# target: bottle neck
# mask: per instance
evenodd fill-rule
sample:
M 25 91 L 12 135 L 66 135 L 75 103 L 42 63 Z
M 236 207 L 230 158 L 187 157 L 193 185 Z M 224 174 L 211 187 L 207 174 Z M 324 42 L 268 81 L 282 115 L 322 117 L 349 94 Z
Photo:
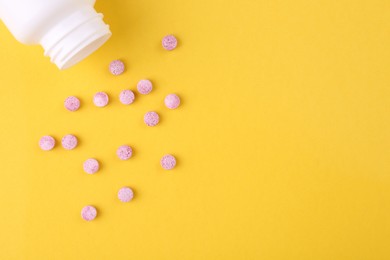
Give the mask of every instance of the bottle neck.
M 88 5 L 86 5 L 73 13 L 61 21 L 48 31 L 42 38 L 40 42 L 45 51 L 45 56 L 49 56 L 52 62 L 56 64 L 61 69 L 65 69 L 70 67 L 81 61 L 92 53 L 105 43 L 110 38 L 111 34 L 108 25 L 104 23 L 102 14 L 96 12 L 94 8 Z

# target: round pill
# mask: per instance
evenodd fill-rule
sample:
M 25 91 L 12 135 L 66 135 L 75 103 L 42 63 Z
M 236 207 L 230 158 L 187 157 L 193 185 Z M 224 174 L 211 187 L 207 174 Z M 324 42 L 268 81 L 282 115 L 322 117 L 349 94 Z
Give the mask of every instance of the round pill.
M 97 172 L 99 169 L 99 162 L 95 159 L 91 158 L 89 159 L 88 159 L 84 162 L 83 167 L 84 171 L 89 174 L 93 174 Z
M 164 156 L 163 156 L 160 162 L 162 167 L 166 170 L 170 170 L 174 168 L 176 165 L 176 161 L 175 157 L 169 154 L 168 154 Z
M 109 99 L 108 95 L 104 92 L 100 92 L 96 93 L 93 99 L 94 104 L 98 107 L 105 107 L 108 103 Z
M 180 98 L 175 94 L 170 94 L 166 96 L 164 101 L 167 108 L 172 109 L 176 109 L 180 104 Z
M 77 97 L 71 96 L 67 98 L 66 99 L 64 103 L 65 108 L 70 111 L 75 111 L 79 109 L 80 105 L 80 101 Z
M 73 135 L 69 134 L 67 135 L 65 135 L 62 139 L 62 145 L 65 149 L 70 150 L 74 149 L 77 146 L 78 142 L 77 138 Z
M 127 160 L 131 158 L 132 156 L 132 152 L 133 152 L 131 147 L 127 145 L 122 145 L 124 146 L 120 146 L 117 150 L 117 155 L 119 158 L 119 159 L 123 160 Z
M 48 136 L 44 136 L 40 139 L 39 144 L 40 148 L 45 151 L 48 151 L 53 149 L 55 145 L 55 140 L 52 136 L 46 135 Z
M 162 40 L 162 44 L 163 48 L 169 51 L 170 51 L 176 48 L 177 46 L 177 38 L 176 40 L 175 36 L 171 35 L 169 35 L 165 36 Z
M 132 104 L 134 102 L 135 96 L 133 92 L 134 91 L 128 90 L 124 90 L 120 92 L 119 98 L 121 103 L 127 105 Z
M 90 205 L 83 207 L 82 211 L 81 212 L 81 216 L 84 220 L 89 221 L 91 221 L 95 219 L 97 215 L 97 211 L 96 208 Z
M 109 66 L 109 71 L 114 75 L 119 75 L 123 73 L 125 69 L 125 67 L 124 63 L 120 60 L 115 60 L 111 62 Z
M 131 188 L 127 187 L 122 187 L 118 192 L 118 197 L 120 201 L 124 202 L 128 202 L 132 200 L 134 196 L 133 190 Z
M 150 111 L 152 112 L 147 112 L 144 116 L 144 122 L 147 124 L 145 125 L 152 126 L 156 126 L 159 122 L 159 116 L 156 112 Z
M 145 94 L 149 94 L 152 90 L 153 86 L 150 80 L 146 79 L 142 79 L 144 80 L 140 80 L 137 85 L 138 92 L 145 95 Z

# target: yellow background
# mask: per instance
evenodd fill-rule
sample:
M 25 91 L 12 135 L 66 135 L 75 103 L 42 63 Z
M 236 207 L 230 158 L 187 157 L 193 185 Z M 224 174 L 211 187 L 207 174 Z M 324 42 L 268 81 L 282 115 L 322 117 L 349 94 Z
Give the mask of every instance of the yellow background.
M 200 0 L 195 1 L 112 0 L 98 1 L 96 8 L 105 14 L 105 21 L 111 25 L 113 38 L 83 63 L 61 72 L 44 57 L 40 46 L 28 47 L 16 42 L 4 26 L 0 26 L 0 76 L 1 167 L 0 174 L 0 259 L 293 259 L 371 259 L 390 259 L 390 74 L 390 2 L 385 0 L 252 1 Z M 79 136 L 80 146 L 73 151 L 65 151 L 59 144 L 52 152 L 43 152 L 37 147 L 41 135 L 51 134 L 58 140 L 68 132 Z M 117 97 L 123 88 L 135 89 L 137 81 L 149 77 L 156 87 L 149 96 L 137 95 L 135 103 L 129 107 L 120 104 Z M 91 156 L 102 161 L 102 170 L 93 176 L 83 173 L 82 162 Z M 111 76 L 107 69 L 110 60 L 121 58 L 128 64 L 126 73 L 118 77 Z M 163 171 L 159 165 L 160 157 L 167 152 L 177 156 L 179 166 L 171 172 Z M 175 51 L 167 52 L 160 47 L 161 38 L 170 32 L 178 36 L 180 46 Z M 103 109 L 95 108 L 90 99 L 96 91 L 106 91 L 111 97 L 110 105 Z M 116 196 L 118 188 L 129 185 L 137 193 L 131 204 L 120 203 Z M 99 217 L 89 224 L 80 218 L 80 209 L 88 203 L 99 209 Z M 164 108 L 163 98 L 173 91 L 182 97 L 182 107 L 173 111 Z M 124 143 L 133 146 L 136 153 L 130 161 L 120 161 L 115 154 L 116 148 Z M 162 117 L 159 127 L 149 128 L 143 124 L 143 113 L 155 109 Z M 82 99 L 82 107 L 76 114 L 65 111 L 63 101 L 70 94 Z

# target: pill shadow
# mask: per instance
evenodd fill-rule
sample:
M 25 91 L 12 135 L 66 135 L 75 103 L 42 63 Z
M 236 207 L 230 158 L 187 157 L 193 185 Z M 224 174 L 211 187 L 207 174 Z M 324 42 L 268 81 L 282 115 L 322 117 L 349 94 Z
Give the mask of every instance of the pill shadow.
M 132 91 L 134 95 L 134 99 L 133 102 L 129 105 L 126 106 L 130 106 L 139 102 L 138 100 L 140 97 L 139 93 L 137 91 L 137 87 L 133 88 L 135 89 L 127 88 Z
M 165 119 L 164 120 L 164 116 L 162 116 L 162 113 L 157 111 L 156 112 L 159 116 L 159 123 L 155 126 L 153 127 L 157 127 L 162 124 L 163 124 Z
M 128 159 L 130 160 L 134 158 L 137 154 L 137 150 L 135 149 L 133 145 L 128 145 L 130 146 L 132 150 L 132 154 L 130 158 Z
M 152 79 L 151 79 L 148 77 L 144 78 L 147 79 L 152 83 L 152 89 L 150 94 L 154 92 L 158 91 L 159 88 L 157 83 Z M 146 94 L 145 96 L 147 96 Z
M 171 171 L 173 171 L 181 166 L 181 161 L 180 157 L 179 157 L 175 154 L 171 154 L 175 157 L 176 161 L 176 165 L 175 166 Z
M 77 150 L 83 147 L 84 143 L 78 134 L 74 134 L 72 135 L 76 136 L 77 140 L 77 146 L 73 149 L 76 150 Z
M 80 101 L 80 106 L 78 110 L 72 112 L 72 113 L 76 113 L 81 110 L 82 110 L 86 109 L 84 108 L 88 106 L 86 99 L 78 95 L 76 96 Z
M 179 97 L 180 101 L 180 102 L 179 106 L 175 109 L 171 109 L 174 110 L 181 110 L 181 108 L 186 106 L 186 104 L 187 100 L 186 100 L 185 96 L 181 95 L 183 94 L 177 93 L 173 93 L 175 94 Z
M 105 165 L 101 162 L 103 161 L 97 158 L 95 158 L 99 163 L 99 170 L 94 174 L 98 174 L 102 171 L 104 171 L 105 167 Z M 93 156 L 92 158 L 94 158 Z
M 100 220 L 98 219 L 102 218 L 102 214 L 104 217 L 104 211 L 101 210 L 101 207 L 95 205 L 91 205 L 96 208 L 97 214 L 95 220 Z
M 130 187 L 133 192 L 133 199 L 129 202 L 131 202 L 138 199 L 139 194 L 138 190 L 132 187 Z

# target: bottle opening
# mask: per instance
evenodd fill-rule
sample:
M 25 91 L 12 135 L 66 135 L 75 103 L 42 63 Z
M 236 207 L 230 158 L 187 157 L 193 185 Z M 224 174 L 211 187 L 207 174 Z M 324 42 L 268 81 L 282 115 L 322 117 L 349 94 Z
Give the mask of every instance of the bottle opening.
M 62 21 L 48 32 L 42 39 L 41 44 L 45 50 L 45 56 L 49 56 L 52 62 L 56 64 L 61 69 L 66 69 L 76 64 L 84 59 L 95 51 L 105 43 L 110 38 L 111 34 L 108 25 L 104 23 L 102 14 L 98 14 L 92 7 L 87 6 L 72 14 Z
M 69 68 L 83 60 L 94 52 L 98 49 L 110 38 L 111 34 L 111 33 L 108 34 L 106 33 L 101 36 L 97 36 L 97 38 L 93 40 L 89 43 L 84 46 L 82 46 L 77 50 L 75 51 L 73 56 L 69 55 L 66 61 L 61 65 L 62 64 L 57 64 L 57 66 L 61 69 L 65 69 Z

